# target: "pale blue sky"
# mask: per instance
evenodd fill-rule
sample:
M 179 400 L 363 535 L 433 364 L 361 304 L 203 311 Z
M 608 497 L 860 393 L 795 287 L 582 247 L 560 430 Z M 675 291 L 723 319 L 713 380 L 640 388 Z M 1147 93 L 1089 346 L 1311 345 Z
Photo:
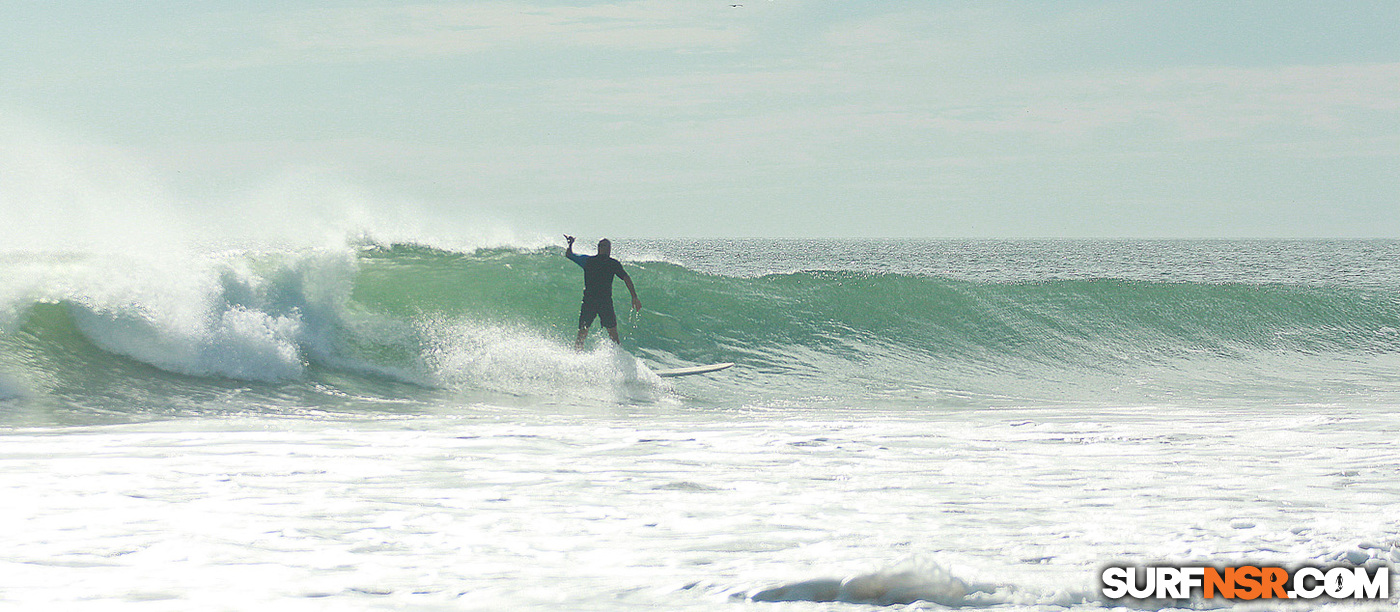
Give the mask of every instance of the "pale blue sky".
M 295 221 L 282 231 L 348 224 L 397 225 L 399 233 L 493 230 L 527 238 L 569 232 L 589 236 L 1279 237 L 1400 237 L 1400 2 L 936 2 L 767 0 L 596 2 L 364 2 L 7 2 L 0 6 L 0 138 L 0 222 L 36 233 L 73 231 L 80 218 L 137 231 L 161 224 L 203 231 Z

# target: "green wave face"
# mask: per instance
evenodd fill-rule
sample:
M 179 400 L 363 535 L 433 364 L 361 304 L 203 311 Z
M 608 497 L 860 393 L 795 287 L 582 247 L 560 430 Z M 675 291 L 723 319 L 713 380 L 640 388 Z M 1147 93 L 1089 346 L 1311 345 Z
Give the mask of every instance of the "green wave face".
M 1322 393 L 1363 391 L 1379 365 L 1393 358 L 1400 344 L 1400 299 L 1381 290 L 1224 283 L 1161 283 L 1109 279 L 1016 283 L 977 283 L 930 276 L 811 271 L 743 278 L 704 274 L 665 262 L 626 262 L 646 306 L 643 314 L 620 319 L 625 346 L 650 361 L 668 366 L 733 360 L 744 367 L 723 381 L 743 380 L 725 390 L 761 401 L 760 389 L 782 395 L 835 397 L 869 395 L 939 401 L 957 397 L 1072 400 L 1128 388 L 1124 401 L 1231 394 L 1270 399 L 1309 389 Z M 564 343 L 571 339 L 581 291 L 581 272 L 556 251 L 483 251 L 468 255 L 399 247 L 363 255 L 354 301 L 391 317 L 437 316 L 486 322 L 526 330 Z M 620 314 L 628 303 L 620 282 L 613 293 Z M 1319 373 L 1338 382 L 1331 390 L 1312 377 Z
M 627 262 L 647 308 L 638 319 L 622 324 L 637 349 L 673 353 L 684 359 L 760 359 L 765 365 L 798 367 L 809 364 L 781 357 L 786 349 L 804 349 L 852 358 L 867 350 L 913 351 L 927 357 L 996 360 L 1009 357 L 1081 365 L 1168 358 L 1187 352 L 1237 356 L 1249 351 L 1346 352 L 1391 351 L 1400 322 L 1400 299 L 1378 291 L 1247 284 L 1156 283 L 1116 280 L 1073 280 L 1038 283 L 986 284 L 923 276 L 829 272 L 804 272 L 748 278 L 707 275 L 662 262 Z M 486 251 L 468 255 L 400 248 L 363 254 L 352 300 L 368 309 L 401 319 L 431 314 L 526 326 L 565 338 L 573 325 L 582 285 L 578 268 L 554 252 Z M 619 281 L 614 294 L 620 313 L 627 300 Z
M 1072 401 L 1146 403 L 1211 399 L 1321 401 L 1336 394 L 1369 395 L 1386 402 L 1399 387 L 1393 374 L 1400 348 L 1400 299 L 1382 290 L 1258 284 L 1162 283 L 1106 279 L 1016 283 L 978 283 L 931 276 L 811 271 L 743 278 L 706 274 L 661 261 L 623 262 L 646 305 L 641 314 L 626 314 L 627 292 L 619 281 L 614 288 L 625 349 L 654 368 L 732 361 L 740 366 L 722 376 L 694 379 L 674 389 L 652 378 L 629 356 L 598 349 L 579 354 L 571 350 L 583 274 L 557 250 L 498 249 L 461 253 L 400 244 L 339 253 L 235 253 L 141 270 L 142 264 L 46 259 L 9 261 L 9 321 L 1 338 L 0 403 L 55 412 L 175 414 L 226 405 L 230 411 L 306 407 L 459 403 L 463 400 L 654 402 L 674 398 L 703 405 L 774 405 L 795 401 L 926 407 Z

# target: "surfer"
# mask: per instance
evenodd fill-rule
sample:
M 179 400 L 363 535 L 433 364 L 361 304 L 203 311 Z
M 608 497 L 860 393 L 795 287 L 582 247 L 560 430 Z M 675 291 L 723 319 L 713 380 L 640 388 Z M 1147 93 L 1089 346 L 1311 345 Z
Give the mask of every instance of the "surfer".
M 605 238 L 598 242 L 596 255 L 592 256 L 577 254 L 573 252 L 574 236 L 565 235 L 568 244 L 565 255 L 583 268 L 585 285 L 579 320 L 579 328 L 575 346 L 576 350 L 581 350 L 593 319 L 598 318 L 614 343 L 620 343 L 612 299 L 612 282 L 614 276 L 622 279 L 631 293 L 633 310 L 641 311 L 641 304 L 631 279 L 623 269 L 621 263 L 610 256 L 611 242 Z

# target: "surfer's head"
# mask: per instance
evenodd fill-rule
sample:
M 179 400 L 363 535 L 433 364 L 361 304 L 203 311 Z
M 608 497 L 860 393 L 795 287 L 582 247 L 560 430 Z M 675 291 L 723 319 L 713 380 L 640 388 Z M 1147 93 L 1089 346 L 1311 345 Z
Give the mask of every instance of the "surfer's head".
M 607 257 L 605 256 L 610 256 L 611 244 L 610 240 L 604 238 L 599 241 L 597 245 L 597 255 Z

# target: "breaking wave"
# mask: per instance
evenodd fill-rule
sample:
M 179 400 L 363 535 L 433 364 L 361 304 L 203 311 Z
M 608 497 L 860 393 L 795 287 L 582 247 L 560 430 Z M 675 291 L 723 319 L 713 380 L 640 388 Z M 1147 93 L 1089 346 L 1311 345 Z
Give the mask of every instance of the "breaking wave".
M 622 318 L 625 353 L 605 346 L 577 354 L 571 348 L 580 282 L 578 271 L 554 249 L 499 248 L 460 252 L 407 244 L 366 244 L 340 250 L 238 251 L 174 258 L 15 254 L 2 257 L 0 398 L 57 397 L 65 404 L 114 405 L 169 397 L 169 387 L 206 394 L 252 386 L 274 397 L 299 389 L 355 388 L 369 397 L 424 397 L 447 390 L 533 398 L 582 397 L 605 401 L 651 401 L 672 393 L 644 364 L 666 367 L 725 361 L 740 363 L 731 375 L 696 382 L 687 393 L 716 403 L 758 404 L 852 396 L 920 406 L 1037 401 L 1170 401 L 1226 396 L 1264 399 L 1353 394 L 1393 395 L 1400 384 L 1392 373 L 1400 355 L 1400 299 L 1384 290 L 1271 284 L 1164 282 L 1109 279 L 990 283 L 926 275 L 807 271 L 742 278 L 704 273 L 662 261 L 626 261 L 647 309 Z M 139 400 L 121 390 L 158 388 Z

